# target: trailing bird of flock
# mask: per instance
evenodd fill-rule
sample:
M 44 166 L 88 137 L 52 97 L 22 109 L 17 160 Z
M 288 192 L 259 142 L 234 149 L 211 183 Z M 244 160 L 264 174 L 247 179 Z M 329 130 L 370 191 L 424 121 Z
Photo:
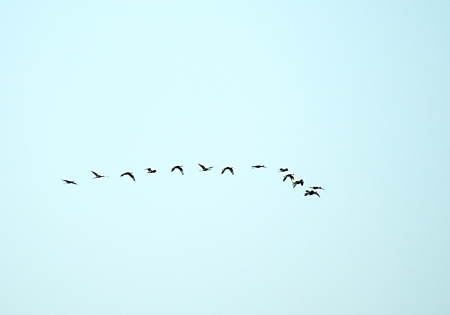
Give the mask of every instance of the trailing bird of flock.
M 305 182 L 303 179 L 296 180 L 293 173 L 289 173 L 284 175 L 282 180 L 284 183 L 287 179 L 291 179 L 292 187 L 294 188 L 299 185 L 303 186 Z M 318 190 L 326 190 L 320 186 L 311 186 L 310 189 L 305 191 L 304 196 L 312 196 L 316 195 L 320 197 Z M 171 172 L 178 171 L 184 176 L 184 172 L 183 165 L 176 165 L 172 167 Z M 232 175 L 234 175 L 234 168 L 230 166 L 225 166 L 227 167 L 222 168 L 221 172 L 222 176 L 227 170 Z M 128 176 L 134 181 L 136 181 L 135 177 L 133 173 L 128 171 L 121 174 L 120 177 Z M 204 172 L 212 170 L 213 166 L 207 167 L 199 163 L 200 168 L 199 172 Z M 102 175 L 94 171 L 90 172 L 96 176 L 92 179 L 98 179 L 110 177 L 108 176 Z M 143 169 L 149 174 L 153 174 L 157 172 L 157 169 L 147 168 Z M 79 185 L 73 180 L 61 179 L 66 184 Z M 254 165 L 250 168 L 255 169 L 267 168 L 265 165 Z M 278 172 L 284 173 L 290 170 L 287 168 L 279 168 Z

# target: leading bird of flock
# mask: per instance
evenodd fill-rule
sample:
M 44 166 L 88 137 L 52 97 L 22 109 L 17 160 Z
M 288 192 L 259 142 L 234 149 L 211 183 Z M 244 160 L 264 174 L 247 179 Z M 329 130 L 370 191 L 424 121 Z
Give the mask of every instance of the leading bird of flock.
M 267 168 L 266 166 L 262 165 L 256 165 L 252 166 L 252 169 Z

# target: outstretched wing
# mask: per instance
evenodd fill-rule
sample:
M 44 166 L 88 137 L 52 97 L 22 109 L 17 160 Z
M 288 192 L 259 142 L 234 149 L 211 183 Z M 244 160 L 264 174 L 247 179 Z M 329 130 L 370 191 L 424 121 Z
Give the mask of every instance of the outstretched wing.
M 97 177 L 101 176 L 100 175 L 94 171 L 90 171 Z
M 128 174 L 133 180 L 134 182 L 135 180 L 135 178 L 133 174 L 129 173 Z
M 202 169 L 204 171 L 208 169 L 203 165 L 199 163 L 198 164 Z
M 229 169 L 232 174 L 233 175 L 234 175 L 234 171 L 233 168 L 229 168 Z

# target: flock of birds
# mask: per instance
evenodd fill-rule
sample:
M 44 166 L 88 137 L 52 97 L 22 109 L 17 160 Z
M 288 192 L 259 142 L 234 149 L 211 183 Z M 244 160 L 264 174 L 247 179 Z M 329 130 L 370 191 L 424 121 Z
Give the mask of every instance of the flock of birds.
M 290 178 L 293 188 L 294 188 L 298 185 L 304 186 L 304 179 L 295 180 L 294 175 L 295 174 L 289 173 L 283 176 L 283 182 Z M 320 186 L 311 186 L 310 189 L 305 191 L 304 196 L 311 196 L 315 195 L 320 196 L 317 190 L 325 190 Z M 184 174 L 183 165 L 177 165 L 171 168 L 171 172 L 178 170 L 183 176 Z M 227 171 L 233 175 L 234 175 L 234 168 L 229 166 L 222 168 L 221 174 L 223 174 Z M 198 171 L 203 172 L 210 171 L 214 166 L 207 167 L 199 163 L 197 164 L 202 168 Z M 135 177 L 132 172 L 126 172 L 122 174 L 119 177 L 128 176 L 135 181 Z M 102 175 L 94 171 L 90 171 L 96 176 L 92 179 L 98 179 L 107 177 L 109 176 Z M 73 180 L 61 179 L 66 184 L 79 185 Z M 150 168 L 146 168 L 147 174 L 152 174 L 158 172 L 154 169 Z M 268 168 L 264 165 L 253 165 L 251 169 Z M 280 168 L 279 171 L 283 173 L 290 170 L 287 168 Z

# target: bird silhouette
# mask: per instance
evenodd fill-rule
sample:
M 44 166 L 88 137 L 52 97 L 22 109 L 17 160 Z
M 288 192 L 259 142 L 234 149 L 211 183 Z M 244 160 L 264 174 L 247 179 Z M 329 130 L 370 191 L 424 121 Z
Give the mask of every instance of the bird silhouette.
M 179 165 L 175 166 L 171 169 L 171 173 L 172 172 L 176 169 L 177 169 L 182 173 L 180 174 L 184 175 L 184 172 L 182 167 L 184 166 L 180 165 L 182 166 Z
M 288 171 L 288 168 L 281 168 L 280 167 L 279 172 L 284 172 Z
M 319 198 L 320 196 L 316 191 L 312 190 L 306 190 L 304 194 L 304 196 L 313 195 L 317 195 Z
M 94 171 L 90 171 L 96 176 L 92 179 L 104 178 L 102 177 L 106 177 L 108 176 L 101 175 Z
M 126 172 L 122 174 L 119 176 L 121 177 L 126 175 L 129 176 L 133 179 L 134 182 L 135 180 L 135 178 L 132 172 Z
M 299 183 L 302 187 L 304 183 L 304 182 L 303 178 L 302 180 L 301 178 L 300 180 L 292 181 L 293 188 L 295 188 Z
M 70 184 L 79 185 L 73 180 L 69 180 L 63 179 L 61 180 L 65 182 L 65 184 Z
M 313 187 L 308 187 L 313 189 L 316 190 L 326 190 L 320 186 L 311 186 Z
M 283 182 L 288 178 L 290 178 L 292 182 L 294 179 L 294 174 L 288 174 L 283 177 Z
M 253 168 L 251 169 L 267 168 L 265 165 L 255 165 L 251 167 Z
M 204 171 L 208 171 L 212 169 L 213 167 L 214 166 L 209 167 L 205 167 L 205 166 L 199 163 L 198 164 L 202 169 L 201 168 L 200 172 Z
M 151 168 L 148 168 L 144 169 L 148 171 L 146 172 L 151 174 L 153 173 L 156 173 L 156 170 L 154 170 Z
M 221 174 L 224 174 L 225 171 L 228 170 L 230 171 L 232 175 L 234 175 L 234 171 L 233 167 L 228 167 L 230 166 L 223 168 Z

